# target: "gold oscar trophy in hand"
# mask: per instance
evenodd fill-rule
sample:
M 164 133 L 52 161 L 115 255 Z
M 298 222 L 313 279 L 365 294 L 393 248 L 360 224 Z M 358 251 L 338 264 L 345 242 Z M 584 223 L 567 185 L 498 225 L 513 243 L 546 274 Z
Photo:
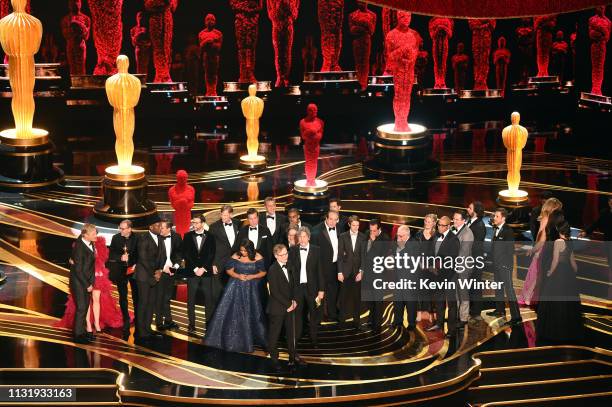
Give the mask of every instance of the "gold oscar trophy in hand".
M 6 130 L 2 132 L 2 138 L 29 139 L 47 136 L 47 131 L 32 128 L 35 106 L 34 99 L 35 67 L 34 56 L 38 51 L 41 43 L 42 33 L 42 24 L 38 19 L 26 13 L 26 0 L 12 0 L 13 12 L 0 20 L 0 42 L 5 53 L 8 57 L 9 67 L 9 79 L 13 95 L 11 106 L 15 124 L 15 129 Z
M 507 150 L 507 169 L 508 167 L 507 177 L 508 189 L 500 192 L 499 195 L 507 199 L 515 200 L 523 200 L 527 198 L 527 192 L 519 190 L 520 178 L 520 172 L 522 161 L 522 150 L 525 146 L 527 141 L 528 135 L 527 129 L 519 124 L 521 115 L 517 112 L 513 112 L 511 116 L 511 125 L 504 128 L 502 132 L 503 143 Z
M 141 92 L 141 82 L 137 77 L 128 73 L 129 63 L 128 57 L 124 55 L 119 55 L 117 59 L 117 65 L 118 73 L 108 78 L 105 85 L 107 95 L 110 105 L 114 108 L 113 117 L 113 125 L 116 137 L 115 149 L 117 157 L 117 166 L 109 167 L 106 171 L 114 174 L 127 175 L 139 174 L 145 172 L 142 167 L 132 165 L 132 159 L 134 151 L 133 135 L 135 127 L 135 116 L 134 109 L 138 104 Z
M 263 113 L 264 107 L 264 101 L 260 98 L 256 96 L 256 92 L 257 88 L 255 84 L 251 84 L 248 88 L 249 96 L 243 99 L 241 103 L 242 112 L 246 120 L 247 148 L 248 154 L 240 157 L 240 163 L 242 168 L 248 170 L 257 170 L 265 168 L 266 164 L 265 157 L 257 154 L 259 145 L 258 139 L 259 131 L 259 120 Z
M 106 80 L 105 87 L 107 96 L 110 104 L 113 108 L 113 125 L 116 138 L 115 147 L 117 158 L 117 164 L 107 167 L 102 185 L 103 189 L 103 200 L 95 205 L 93 211 L 96 216 L 105 220 L 116 221 L 123 219 L 131 219 L 144 218 L 156 214 L 156 205 L 147 198 L 147 180 L 145 176 L 145 169 L 141 166 L 132 164 L 134 149 L 133 137 L 135 128 L 135 108 L 139 101 L 142 85 L 139 79 L 128 72 L 129 60 L 126 55 L 119 55 L 116 60 L 118 73 L 111 76 Z
M 43 28 L 40 21 L 26 12 L 26 0 L 12 0 L 13 12 L 0 19 L 0 43 L 8 59 L 8 74 L 12 95 L 11 107 L 15 128 L 0 131 L 0 188 L 15 189 L 19 190 L 46 187 L 57 183 L 64 173 L 53 166 L 52 149 L 47 130 L 32 128 L 35 108 L 34 96 L 35 74 L 36 73 L 34 56 L 40 48 Z

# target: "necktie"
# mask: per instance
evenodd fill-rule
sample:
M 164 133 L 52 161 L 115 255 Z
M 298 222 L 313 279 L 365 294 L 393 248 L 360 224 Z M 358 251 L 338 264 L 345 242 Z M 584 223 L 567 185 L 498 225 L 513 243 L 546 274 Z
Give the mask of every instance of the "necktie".
M 334 227 L 330 227 L 329 226 L 328 231 L 330 231 L 334 230 L 334 232 L 336 228 Z

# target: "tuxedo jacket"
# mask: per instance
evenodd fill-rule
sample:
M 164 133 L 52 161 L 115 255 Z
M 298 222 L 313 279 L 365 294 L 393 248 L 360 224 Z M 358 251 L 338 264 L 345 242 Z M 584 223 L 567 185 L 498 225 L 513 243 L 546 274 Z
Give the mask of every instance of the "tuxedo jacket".
M 189 277 L 196 277 L 194 269 L 202 267 L 206 269 L 206 271 L 202 277 L 211 276 L 213 275 L 213 267 L 216 248 L 215 240 L 211 233 L 206 231 L 203 232 L 203 240 L 198 250 L 197 239 L 195 231 L 190 231 L 184 235 L 182 250 L 185 261 L 185 265 L 186 275 Z
M 275 229 L 273 234 L 271 234 L 273 239 L 273 244 L 282 243 L 286 237 L 286 230 L 288 223 L 287 216 L 277 211 L 275 213 Z M 259 225 L 267 226 L 267 212 L 259 214 Z
M 486 228 L 483 220 L 480 216 L 476 220 L 469 225 L 471 231 L 472 231 L 474 239 L 474 243 L 472 247 L 472 253 L 473 257 L 484 256 L 484 242 L 486 235 Z
M 371 245 L 369 252 L 367 249 L 368 237 L 364 243 L 363 251 L 361 257 L 362 260 L 360 268 L 364 273 L 364 278 L 372 278 L 373 272 L 374 257 L 385 256 L 390 255 L 390 238 L 386 233 L 382 232 Z
M 264 262 L 266 270 L 270 266 L 272 257 L 272 250 L 274 245 L 273 238 L 269 230 L 266 225 L 261 223 L 257 226 L 258 230 L 258 238 L 257 243 L 255 246 L 256 251 L 261 254 L 264 258 Z M 234 247 L 235 251 L 239 251 L 239 246 L 241 241 L 249 238 L 249 226 L 248 224 L 241 227 L 237 238 Z
M 498 269 L 502 268 L 507 269 L 512 269 L 514 264 L 514 230 L 506 224 L 503 224 L 496 237 L 494 232 L 491 247 L 491 255 L 494 268 Z
M 220 220 L 215 222 L 209 227 L 209 232 L 213 237 L 215 241 L 215 253 L 213 263 L 217 268 L 220 273 L 225 270 L 227 264 L 232 254 L 236 251 L 235 246 L 237 241 L 240 228 L 240 223 L 236 220 L 232 219 L 232 226 L 235 236 L 234 245 L 231 245 L 226 233 L 224 223 Z
M 171 242 L 170 247 L 170 261 L 173 267 L 176 264 L 180 265 L 180 263 L 183 257 L 181 252 L 182 248 L 182 240 L 180 235 L 171 230 L 171 235 L 165 239 L 169 238 Z M 165 245 L 162 249 L 161 257 L 162 259 L 162 267 L 165 263 L 166 257 Z
M 350 231 L 339 234 L 338 245 L 338 273 L 342 273 L 345 279 L 350 278 L 354 278 L 358 273 L 361 266 L 362 256 L 365 251 L 366 237 L 363 233 L 358 232 L 354 251 L 353 249 Z
M 307 291 L 309 296 L 313 297 L 317 296 L 319 291 L 324 291 L 325 285 L 325 279 L 321 262 L 320 248 L 310 242 L 306 263 L 307 285 Z M 291 248 L 289 255 L 289 263 L 294 271 L 293 275 L 295 287 L 299 286 L 300 282 L 301 262 L 299 245 Z
M 158 246 L 148 230 L 147 232 L 139 236 L 137 244 L 137 260 L 135 274 L 136 281 L 149 282 L 150 285 L 155 285 L 156 283 L 154 276 L 155 271 L 162 269 L 163 264 L 162 259 L 162 247 Z
M 81 237 L 78 237 L 74 245 L 71 258 L 74 261 L 70 268 L 70 276 L 69 280 L 71 285 L 77 285 L 79 288 L 84 289 L 94 284 L 95 276 L 95 254 L 91 249 L 86 246 Z
M 440 279 L 448 278 L 452 278 L 454 276 L 455 272 L 454 268 L 444 267 L 445 263 L 447 263 L 446 258 L 449 257 L 454 260 L 459 254 L 460 246 L 460 242 L 456 235 L 451 232 L 453 231 L 448 231 L 447 235 L 441 243 L 438 251 L 436 255 L 439 259 L 440 257 L 442 262 L 442 267 L 438 270 Z M 439 235 L 433 240 L 434 248 L 434 254 L 435 252 L 435 246 L 439 237 Z
M 271 315 L 284 315 L 288 312 L 286 311 L 291 305 L 292 300 L 295 300 L 295 293 L 294 289 L 295 283 L 294 276 L 295 270 L 293 266 L 288 262 L 286 266 L 288 273 L 288 280 L 277 260 L 270 267 L 267 274 L 267 278 L 269 287 L 269 294 L 267 306 L 267 313 Z
M 343 233 L 349 230 L 348 217 L 344 215 L 340 214 L 339 215 L 338 221 L 337 225 L 338 233 L 339 234 Z M 321 216 L 321 223 L 325 223 L 324 222 L 326 218 L 326 215 Z
M 123 238 L 119 232 L 112 237 L 109 249 L 109 257 L 106 265 L 109 270 L 109 279 L 113 282 L 125 277 L 126 269 L 136 264 L 137 260 L 137 244 L 138 236 L 132 232 L 128 238 Z M 128 255 L 128 262 L 126 263 L 121 261 L 121 257 L 124 253 L 124 247 L 127 248 Z
M 321 259 L 321 263 L 325 277 L 335 279 L 338 272 L 337 265 L 334 265 L 333 260 L 333 248 L 327 225 L 323 222 L 314 227 L 312 233 L 312 243 L 318 246 L 320 250 Z M 336 226 L 336 232 L 339 240 L 341 234 Z

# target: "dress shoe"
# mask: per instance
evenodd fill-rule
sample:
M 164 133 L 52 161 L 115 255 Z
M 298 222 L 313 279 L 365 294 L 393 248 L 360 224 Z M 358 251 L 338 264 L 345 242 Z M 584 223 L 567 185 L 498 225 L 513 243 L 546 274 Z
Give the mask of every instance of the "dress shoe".
M 409 325 L 406 329 L 409 331 L 416 331 L 416 324 L 409 324 Z
M 164 324 L 156 324 L 156 330 L 159 331 L 163 331 L 167 329 L 167 326 Z
M 439 325 L 435 324 L 425 330 L 428 332 L 436 331 L 441 329 Z
M 95 336 L 93 332 L 87 332 L 86 335 L 86 339 L 91 342 L 93 342 L 95 340 Z
M 147 343 L 151 340 L 151 336 L 147 335 L 145 336 L 139 336 L 135 337 L 135 343 L 139 344 L 143 344 Z
M 169 322 L 165 324 L 165 326 L 166 329 L 175 329 L 179 328 L 178 324 L 176 322 L 172 321 Z
M 73 338 L 73 342 L 75 343 L 82 344 L 89 344 L 90 342 L 86 336 L 85 335 L 81 335 L 83 336 L 80 336 Z
M 303 360 L 301 359 L 299 355 L 295 355 L 292 361 L 295 365 L 301 366 L 305 366 L 307 363 Z
M 149 336 L 155 339 L 160 339 L 164 336 L 160 333 L 156 332 L 152 332 Z
M 281 367 L 279 362 L 278 361 L 274 361 L 271 363 L 273 371 L 276 371 L 274 372 L 279 373 L 281 371 Z
M 188 332 L 193 333 L 197 332 L 196 331 L 196 329 L 195 325 L 189 324 L 188 328 Z

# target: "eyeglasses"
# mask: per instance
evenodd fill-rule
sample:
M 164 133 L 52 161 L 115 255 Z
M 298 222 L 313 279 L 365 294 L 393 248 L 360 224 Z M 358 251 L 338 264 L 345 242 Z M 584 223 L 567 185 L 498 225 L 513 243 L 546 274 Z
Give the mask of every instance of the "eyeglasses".
M 439 223 L 438 226 L 441 227 L 447 227 L 451 224 L 443 224 Z

